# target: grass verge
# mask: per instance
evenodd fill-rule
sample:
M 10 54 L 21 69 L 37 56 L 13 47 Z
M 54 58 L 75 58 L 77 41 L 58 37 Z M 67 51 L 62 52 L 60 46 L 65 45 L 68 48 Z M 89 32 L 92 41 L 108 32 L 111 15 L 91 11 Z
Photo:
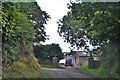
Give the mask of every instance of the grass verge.
M 40 77 L 41 78 L 49 78 L 48 74 L 43 72 L 41 72 Z
M 48 68 L 61 68 L 57 65 L 51 64 L 41 64 L 40 63 L 41 67 Z
M 86 74 L 97 77 L 98 78 L 109 78 L 107 74 L 104 72 L 103 72 L 101 68 L 93 69 L 89 69 L 87 64 L 83 64 L 80 68 L 80 72 L 84 73 L 85 74 Z
M 40 80 L 52 80 L 54 79 L 50 78 L 48 74 L 44 72 L 43 71 L 40 75 Z

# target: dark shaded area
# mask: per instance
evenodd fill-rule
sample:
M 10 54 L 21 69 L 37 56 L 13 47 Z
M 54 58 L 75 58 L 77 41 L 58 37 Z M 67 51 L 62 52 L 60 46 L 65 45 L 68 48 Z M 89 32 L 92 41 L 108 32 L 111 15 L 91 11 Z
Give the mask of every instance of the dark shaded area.
M 99 67 L 100 67 L 100 61 L 96 60 L 95 61 L 93 57 L 89 57 L 91 58 L 88 58 L 88 68 L 91 69 L 95 69 Z
M 34 50 L 35 56 L 38 60 L 40 63 L 48 63 L 48 64 L 52 63 L 52 58 L 54 57 L 58 57 L 58 59 L 62 59 L 63 57 L 62 51 L 60 47 L 59 48 L 59 44 L 51 44 L 47 45 L 38 45 L 34 46 Z
M 71 57 L 67 57 L 69 58 L 66 58 L 66 61 L 65 66 L 73 66 L 72 62 L 72 58 Z

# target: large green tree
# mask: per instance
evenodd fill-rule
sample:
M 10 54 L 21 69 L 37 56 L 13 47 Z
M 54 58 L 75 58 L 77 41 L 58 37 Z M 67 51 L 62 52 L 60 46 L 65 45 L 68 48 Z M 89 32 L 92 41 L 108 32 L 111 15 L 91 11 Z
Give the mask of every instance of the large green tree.
M 118 25 L 120 21 L 119 17 L 120 17 L 119 13 L 120 9 L 119 2 L 118 3 L 114 2 L 112 3 L 104 2 L 100 3 L 88 2 L 82 2 L 82 3 L 75 4 L 77 3 L 70 3 L 72 4 L 67 7 L 71 9 L 71 11 L 61 19 L 58 22 L 58 33 L 69 43 L 73 46 L 74 45 L 78 47 L 83 47 L 88 48 L 89 45 L 87 44 L 89 43 L 94 46 L 98 46 L 98 44 L 100 48 L 101 46 L 99 53 L 100 51 L 102 61 L 104 68 L 106 71 L 110 71 L 109 73 L 116 76 L 117 77 L 119 76 L 118 65 L 118 51 L 120 47 L 120 35 L 119 30 L 120 32 L 120 28 Z M 114 49 L 113 47 L 114 45 Z M 113 59 L 113 63 L 112 61 Z M 114 58 L 115 57 L 117 58 Z
M 101 44 L 104 42 L 111 41 L 118 42 L 120 39 L 119 35 L 120 35 L 118 32 L 119 32 L 120 28 L 118 26 L 119 21 L 120 23 L 118 12 L 120 8 L 118 5 L 120 3 L 93 3 L 87 2 L 89 3 L 85 3 L 77 4 L 73 3 L 72 6 L 69 6 L 71 9 L 70 13 L 69 11 L 67 16 L 66 14 L 62 19 L 58 21 L 59 28 L 58 29 L 58 33 L 68 42 L 77 46 L 85 46 L 85 43 L 88 39 L 92 41 L 89 41 L 94 45 L 95 43 L 100 45 Z
M 46 22 L 50 19 L 50 15 L 47 15 L 49 14 L 45 12 L 47 11 L 42 11 L 40 7 L 38 6 L 37 2 L 26 2 L 28 3 L 23 2 L 17 3 L 19 2 L 15 3 L 15 5 L 19 11 L 25 14 L 27 14 L 28 17 L 31 23 L 34 24 L 35 34 L 35 38 L 34 42 L 40 43 L 38 42 L 43 41 L 44 43 L 47 38 L 48 40 L 48 36 L 45 31 L 45 26 L 43 25 L 48 23 Z
M 59 45 L 60 44 L 56 44 L 52 43 L 54 44 L 40 45 L 38 45 L 34 46 L 34 52 L 36 57 L 39 58 L 43 59 L 44 58 L 48 58 L 52 59 L 54 57 L 58 57 L 59 59 L 63 58 L 62 50 L 61 49 Z

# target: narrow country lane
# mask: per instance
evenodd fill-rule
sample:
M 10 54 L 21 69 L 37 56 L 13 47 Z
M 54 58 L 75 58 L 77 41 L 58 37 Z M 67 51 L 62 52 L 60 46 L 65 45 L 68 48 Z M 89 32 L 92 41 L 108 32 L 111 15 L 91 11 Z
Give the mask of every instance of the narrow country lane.
M 68 67 L 64 69 L 50 68 L 42 68 L 43 72 L 49 73 L 47 74 L 51 77 L 49 78 L 93 78 L 89 76 L 78 72 L 75 68 Z

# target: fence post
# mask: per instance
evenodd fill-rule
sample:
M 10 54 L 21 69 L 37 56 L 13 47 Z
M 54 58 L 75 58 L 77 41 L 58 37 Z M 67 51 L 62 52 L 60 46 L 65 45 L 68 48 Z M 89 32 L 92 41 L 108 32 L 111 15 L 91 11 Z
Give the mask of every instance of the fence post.
M 53 64 L 58 65 L 58 57 L 53 57 L 52 62 L 53 60 Z
M 94 58 L 93 57 L 89 57 L 88 60 L 88 68 L 90 69 L 94 69 Z

